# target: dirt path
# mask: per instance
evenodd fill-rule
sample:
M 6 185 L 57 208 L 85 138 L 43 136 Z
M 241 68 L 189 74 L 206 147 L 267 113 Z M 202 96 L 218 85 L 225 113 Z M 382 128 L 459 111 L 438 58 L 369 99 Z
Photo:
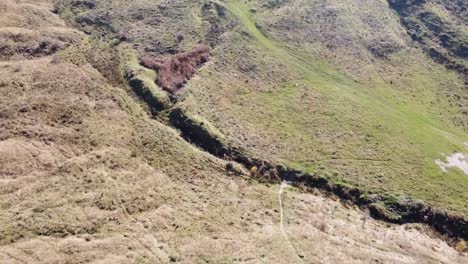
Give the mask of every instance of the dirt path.
M 287 181 L 283 181 L 280 186 L 278 193 L 279 208 L 280 214 L 280 228 L 283 235 L 290 248 L 294 251 L 295 255 L 297 256 L 301 263 L 305 263 L 303 260 L 303 255 L 299 254 L 297 250 L 292 243 L 288 235 L 285 230 L 284 225 L 284 220 L 283 199 L 283 195 L 284 189 L 290 186 Z

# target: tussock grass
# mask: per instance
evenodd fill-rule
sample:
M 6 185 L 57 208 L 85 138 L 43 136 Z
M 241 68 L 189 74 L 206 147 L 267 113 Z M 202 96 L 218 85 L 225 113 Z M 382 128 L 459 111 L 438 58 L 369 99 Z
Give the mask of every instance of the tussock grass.
M 88 38 L 59 52 L 61 62 L 52 64 L 53 56 L 0 62 L 0 227 L 0 263 L 42 263 L 83 262 L 118 263 L 166 263 L 172 261 L 188 263 L 206 262 L 217 263 L 247 262 L 288 263 L 296 253 L 289 250 L 278 226 L 279 220 L 277 195 L 279 186 L 259 184 L 244 178 L 225 174 L 226 163 L 196 148 L 182 139 L 177 131 L 150 117 L 140 103 L 128 91 L 123 76 L 127 68 L 139 77 L 154 80 L 154 73 L 139 67 L 135 53 L 123 46 L 117 48 L 107 43 Z M 305 71 L 296 71 L 288 61 L 273 60 L 258 43 L 249 42 L 250 55 L 256 56 L 257 73 L 250 67 L 242 67 L 247 79 L 239 78 L 243 75 L 218 74 L 232 65 L 218 61 L 209 62 L 190 83 L 182 104 L 195 113 L 189 113 L 194 122 L 204 122 L 210 118 L 229 140 L 247 143 L 257 142 L 246 137 L 253 134 L 258 143 L 264 137 L 269 149 L 259 144 L 249 146 L 267 157 L 284 152 L 287 145 L 298 149 L 290 134 L 302 136 L 308 133 L 299 121 L 307 120 L 310 116 L 299 117 L 307 111 L 315 111 L 332 99 L 313 90 L 300 77 Z M 418 230 L 385 224 L 369 219 L 362 230 L 362 211 L 318 194 L 313 195 L 290 188 L 284 194 L 285 231 L 306 262 L 336 262 L 359 263 L 372 261 L 410 263 L 417 261 L 429 263 L 435 259 L 448 263 L 464 263 L 467 259 L 440 240 L 431 238 Z M 217 101 L 226 103 L 220 117 L 230 122 L 230 126 L 223 126 L 200 105 L 199 96 L 204 96 L 214 111 L 221 109 Z M 276 86 L 269 86 L 282 78 L 282 70 L 296 78 L 292 80 L 287 78 Z M 21 1 L 30 3 L 26 10 L 41 6 L 47 1 Z M 328 121 L 337 116 L 329 108 L 323 112 Z M 280 145 L 274 141 L 277 131 L 285 131 Z M 191 89 L 192 85 L 213 89 L 218 88 L 221 94 L 201 89 Z M 135 1 L 133 5 L 153 4 L 158 1 Z M 297 104 L 298 100 L 314 102 L 317 106 Z M 304 149 L 309 149 L 308 138 L 304 137 Z M 233 40 L 239 40 L 241 34 L 233 33 Z M 125 1 L 116 1 L 122 8 Z M 246 135 L 243 127 L 251 128 Z M 267 65 L 273 71 L 263 71 Z M 269 77 L 271 82 L 265 82 L 263 77 Z M 230 82 L 228 87 L 221 77 Z M 21 64 L 21 71 L 15 70 Z
M 391 60 L 397 61 L 407 76 L 396 84 L 385 83 L 378 75 L 374 80 L 363 80 L 336 69 L 314 53 L 307 53 L 303 47 L 294 47 L 269 35 L 270 31 L 263 32 L 258 28 L 256 17 L 264 11 L 256 5 L 257 13 L 250 12 L 251 5 L 235 1 L 220 1 L 240 22 L 239 30 L 225 35 L 226 44 L 218 49 L 220 58 L 216 59 L 217 51 L 213 51 L 215 59 L 212 64 L 208 64 L 189 85 L 186 100 L 193 112 L 201 113 L 235 144 L 243 146 L 257 155 L 283 163 L 289 166 L 338 181 L 343 181 L 371 191 L 410 196 L 453 211 L 467 213 L 465 203 L 467 192 L 468 177 L 456 169 L 444 174 L 434 162 L 442 152 L 467 151 L 464 142 L 468 141 L 464 128 L 466 120 L 448 94 L 460 94 L 463 84 L 454 73 L 432 63 L 421 53 L 417 53 L 419 66 L 401 57 L 407 50 L 393 56 Z M 248 56 L 255 67 L 244 68 L 243 72 L 236 67 L 244 56 Z M 442 195 L 448 190 L 451 195 Z M 373 76 L 377 72 L 366 72 Z M 392 15 L 387 19 L 397 19 Z

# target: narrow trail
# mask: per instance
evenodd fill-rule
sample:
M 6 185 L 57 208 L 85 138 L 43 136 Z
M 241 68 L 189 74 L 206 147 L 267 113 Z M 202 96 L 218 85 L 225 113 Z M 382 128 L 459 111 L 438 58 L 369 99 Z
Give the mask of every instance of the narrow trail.
M 284 189 L 290 186 L 287 181 L 282 181 L 278 193 L 278 197 L 280 213 L 280 229 L 286 241 L 295 254 L 297 256 L 301 263 L 305 263 L 301 254 L 299 254 L 297 250 L 292 243 L 288 235 L 285 230 L 284 225 L 284 219 L 283 200 L 283 195 Z

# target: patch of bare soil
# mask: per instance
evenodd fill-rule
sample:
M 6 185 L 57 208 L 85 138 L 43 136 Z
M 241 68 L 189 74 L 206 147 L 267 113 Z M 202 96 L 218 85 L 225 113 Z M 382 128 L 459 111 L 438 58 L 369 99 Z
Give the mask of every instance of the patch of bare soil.
M 207 62 L 209 58 L 209 49 L 204 46 L 200 46 L 189 52 L 182 53 L 166 58 L 155 58 L 147 56 L 142 58 L 140 62 L 145 67 L 156 70 L 158 72 L 157 83 L 161 88 L 172 94 L 174 94 L 184 86 L 192 77 L 200 66 Z
M 443 160 L 438 159 L 435 161 L 442 171 L 446 172 L 448 168 L 457 168 L 461 170 L 467 175 L 468 175 L 468 154 L 462 153 L 453 153 L 453 154 L 449 156 L 445 156 L 446 162 L 442 161 Z

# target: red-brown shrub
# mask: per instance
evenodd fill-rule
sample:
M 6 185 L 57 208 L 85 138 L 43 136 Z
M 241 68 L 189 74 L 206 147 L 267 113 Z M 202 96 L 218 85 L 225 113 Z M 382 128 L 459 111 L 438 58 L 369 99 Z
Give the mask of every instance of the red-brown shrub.
M 208 61 L 209 57 L 209 51 L 207 47 L 203 46 L 200 46 L 189 52 L 182 53 L 166 58 L 156 58 L 147 56 L 140 59 L 140 63 L 144 66 L 155 70 L 159 73 L 156 81 L 159 86 L 173 95 L 184 86 L 187 82 L 195 73 L 197 68 Z

